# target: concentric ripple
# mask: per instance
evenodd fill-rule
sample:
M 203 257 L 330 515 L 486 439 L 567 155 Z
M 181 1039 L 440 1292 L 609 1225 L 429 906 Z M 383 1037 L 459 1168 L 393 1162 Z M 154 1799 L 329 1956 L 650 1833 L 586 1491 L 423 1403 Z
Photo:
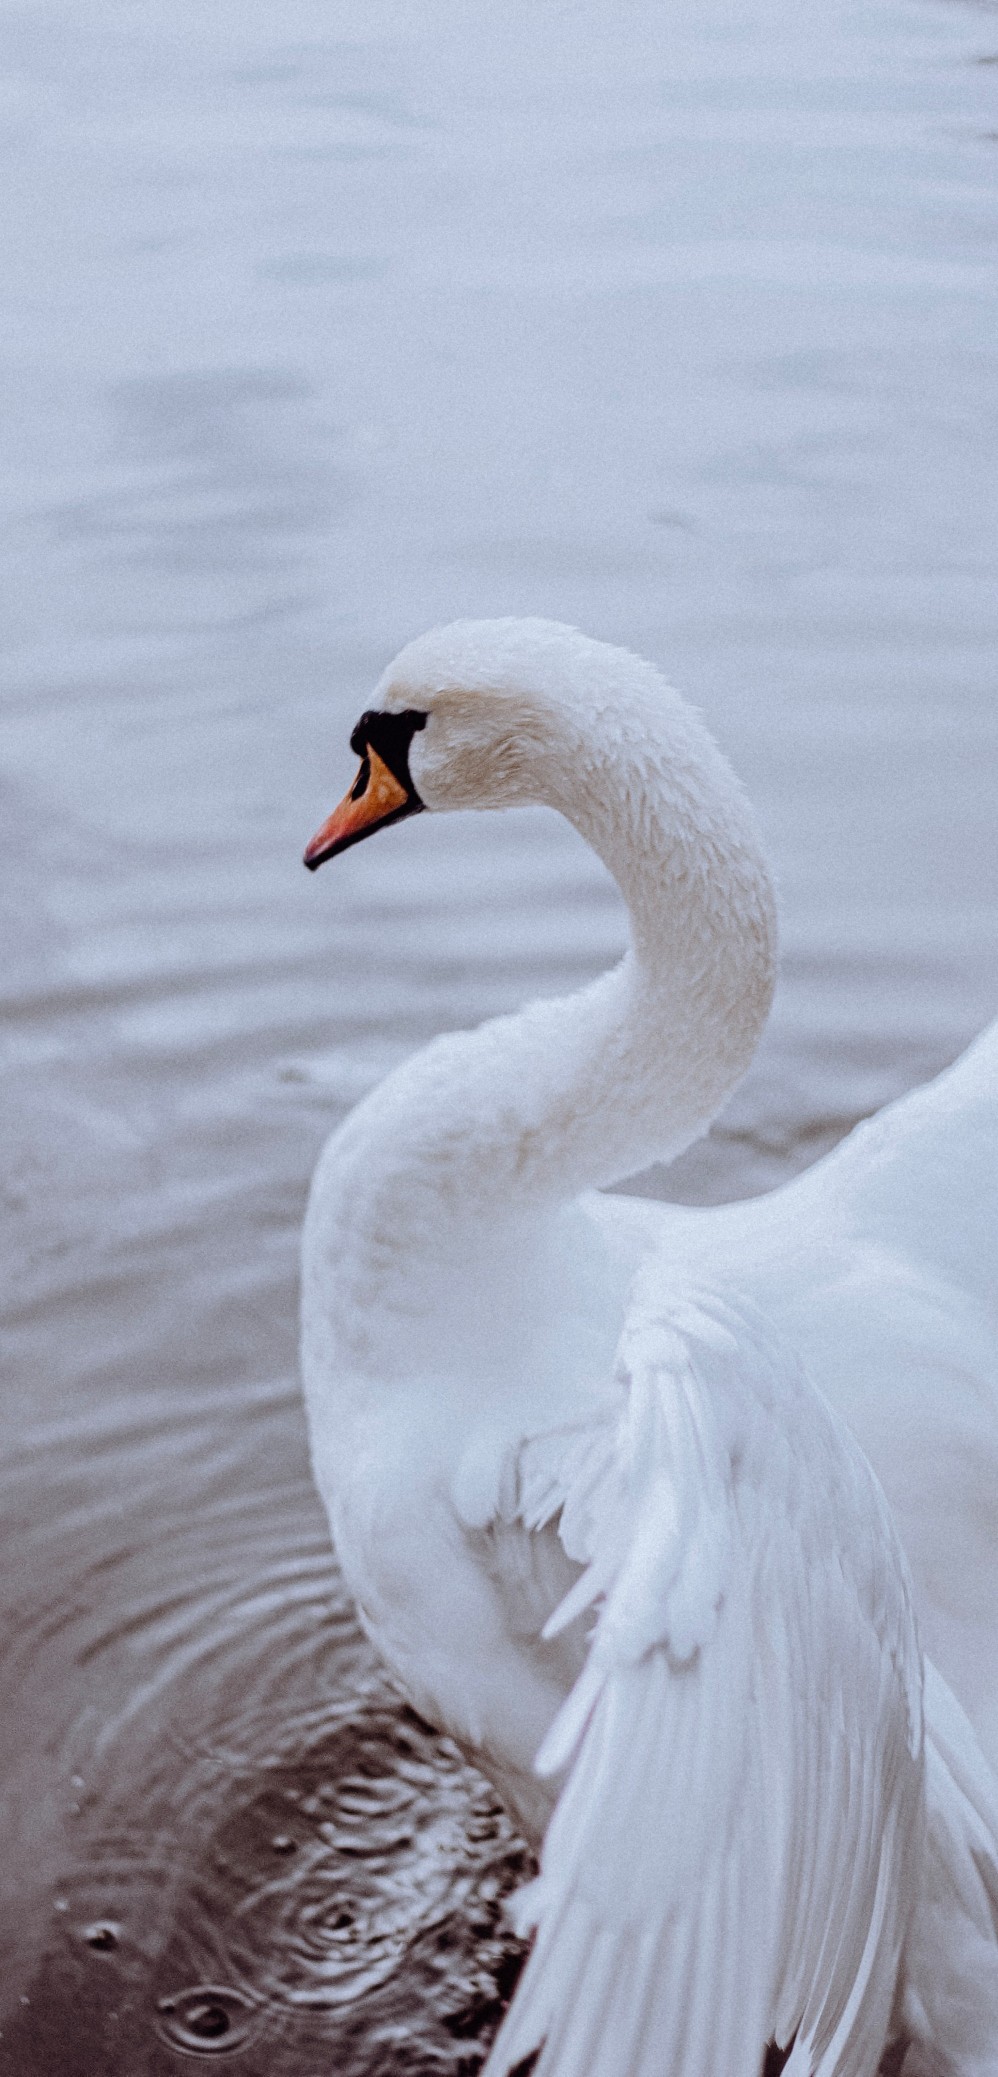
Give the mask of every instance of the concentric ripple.
M 163 1997 L 157 2005 L 157 2028 L 165 2044 L 184 2053 L 202 2056 L 230 2053 L 243 2048 L 252 2031 L 255 2009 L 243 1995 L 226 1986 L 201 1985 Z
M 200 2025 L 217 2027 L 209 2053 L 226 2049 L 236 2028 L 267 2048 L 266 2069 L 292 2069 L 305 2044 L 337 2044 L 337 2070 L 374 2070 L 388 2040 L 419 2050 L 427 2069 L 471 2069 L 480 2057 L 514 1981 L 520 1953 L 503 1918 L 503 1900 L 531 1872 L 529 1860 L 490 1791 L 447 1744 L 392 1698 L 373 1694 L 303 1751 L 271 1767 L 223 1812 L 182 1899 L 157 1973 L 159 2014 L 170 2007 L 174 2043 L 179 2016 L 186 2014 L 184 2048 L 189 2053 L 192 1999 Z M 198 1956 L 203 1974 L 192 1991 L 190 1973 Z M 220 1996 L 223 1984 L 237 2007 L 232 2011 Z
M 21 1695 L 55 1663 L 76 1660 L 75 1712 L 55 1736 L 49 1796 L 58 1853 L 21 1853 L 15 1867 L 26 1919 L 48 1921 L 41 1958 L 15 2003 L 8 1997 L 0 2045 L 3 2077 L 142 2077 L 219 2056 L 261 2077 L 300 2077 L 314 2051 L 317 2070 L 374 2077 L 386 2064 L 425 2073 L 471 2072 L 479 2065 L 516 1976 L 521 1952 L 503 1917 L 503 1899 L 530 1871 L 529 1858 L 487 1786 L 386 1684 L 354 1622 L 302 1460 L 297 1398 L 280 1387 L 160 1405 L 107 1433 L 88 1420 L 37 1433 L 22 1465 L 7 1468 L 12 1496 L 42 1452 L 55 1505 L 53 1519 L 24 1533 L 44 1566 L 72 1585 L 61 1607 L 24 1619 L 7 1661 Z M 104 1546 L 96 1578 L 91 1553 Z
M 332 2007 L 366 1996 L 392 1978 L 403 1957 L 430 1928 L 447 1920 L 473 1900 L 478 1919 L 498 1901 L 515 1871 L 508 1830 L 486 1791 L 470 1789 L 467 1770 L 406 1711 L 383 1709 L 342 1727 L 292 1779 L 280 1776 L 234 1818 L 216 1841 L 217 1856 L 240 1900 L 235 1906 L 242 1936 L 260 1958 L 262 1983 L 278 2003 Z M 267 1868 L 268 1852 L 277 1865 L 272 1875 Z

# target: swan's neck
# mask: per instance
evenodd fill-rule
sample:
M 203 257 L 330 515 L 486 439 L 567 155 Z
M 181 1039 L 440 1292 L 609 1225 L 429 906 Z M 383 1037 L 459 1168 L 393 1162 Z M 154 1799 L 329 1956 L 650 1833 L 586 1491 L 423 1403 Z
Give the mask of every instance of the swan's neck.
M 422 1329 L 454 1348 L 459 1316 L 473 1344 L 502 1341 L 499 1319 L 530 1317 L 530 1285 L 546 1277 L 543 1237 L 553 1206 L 590 1186 L 607 1184 L 655 1160 L 670 1160 L 705 1130 L 749 1063 L 768 1010 L 775 974 L 775 914 L 770 883 L 740 787 L 696 716 L 649 672 L 626 711 L 590 715 L 587 730 L 569 710 L 557 716 L 544 796 L 577 826 L 616 877 L 630 912 L 632 947 L 619 967 L 575 996 L 532 1004 L 520 1014 L 438 1040 L 371 1093 L 330 1140 L 317 1174 L 306 1233 L 305 1322 L 321 1315 L 327 1340 L 319 1367 L 410 1370 Z

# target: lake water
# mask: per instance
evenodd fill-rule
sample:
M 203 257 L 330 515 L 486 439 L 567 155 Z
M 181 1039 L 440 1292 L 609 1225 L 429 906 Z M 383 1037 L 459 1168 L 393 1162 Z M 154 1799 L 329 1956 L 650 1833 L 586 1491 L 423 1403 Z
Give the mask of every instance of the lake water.
M 299 853 L 353 772 L 346 736 L 384 662 L 410 633 L 462 613 L 543 612 L 651 654 L 704 709 L 754 794 L 780 881 L 786 960 L 760 1061 L 707 1144 L 640 1187 L 706 1201 L 762 1190 L 821 1152 L 857 1118 L 946 1063 L 998 1006 L 998 589 L 998 11 L 953 0 L 573 0 L 215 0 L 23 1 L 0 24 L 4 636 L 0 752 L 3 1278 L 0 2065 L 5 2077 L 153 2077 L 222 2054 L 246 2077 L 472 2072 L 516 1965 L 500 1912 L 524 1856 L 489 1794 L 387 1691 L 344 1605 L 309 1476 L 296 1378 L 296 1245 L 309 1173 L 326 1130 L 393 1060 L 440 1029 L 590 977 L 624 942 L 618 897 L 571 832 L 542 816 L 421 819 L 308 878 Z

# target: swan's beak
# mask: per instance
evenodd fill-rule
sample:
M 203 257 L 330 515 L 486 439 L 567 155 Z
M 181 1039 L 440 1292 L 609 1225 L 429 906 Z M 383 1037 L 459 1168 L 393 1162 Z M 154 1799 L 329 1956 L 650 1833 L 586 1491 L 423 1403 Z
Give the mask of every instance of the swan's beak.
M 366 744 L 354 786 L 309 843 L 304 853 L 304 863 L 310 870 L 382 827 L 418 810 L 423 805 L 415 795 L 404 787 L 371 745 Z

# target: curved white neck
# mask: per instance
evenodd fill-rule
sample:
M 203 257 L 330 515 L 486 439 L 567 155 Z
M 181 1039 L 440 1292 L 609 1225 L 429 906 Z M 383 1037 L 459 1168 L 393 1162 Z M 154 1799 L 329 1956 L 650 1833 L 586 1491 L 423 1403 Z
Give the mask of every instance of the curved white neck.
M 360 1368 L 382 1364 L 391 1322 L 431 1312 L 454 1288 L 504 1280 L 501 1265 L 509 1254 L 511 1294 L 547 1208 L 591 1186 L 610 1183 L 654 1160 L 670 1160 L 706 1129 L 750 1062 L 769 1008 L 775 973 L 775 914 L 771 886 L 741 789 L 697 716 L 645 666 L 637 666 L 632 699 L 604 713 L 563 708 L 551 718 L 552 756 L 538 761 L 538 795 L 567 816 L 601 856 L 620 886 L 630 913 L 632 947 L 618 968 L 572 997 L 536 1003 L 514 1016 L 440 1039 L 394 1073 L 357 1107 L 329 1143 L 317 1174 L 305 1237 L 306 1316 L 320 1306 L 339 1351 Z

